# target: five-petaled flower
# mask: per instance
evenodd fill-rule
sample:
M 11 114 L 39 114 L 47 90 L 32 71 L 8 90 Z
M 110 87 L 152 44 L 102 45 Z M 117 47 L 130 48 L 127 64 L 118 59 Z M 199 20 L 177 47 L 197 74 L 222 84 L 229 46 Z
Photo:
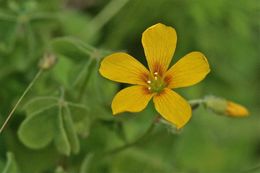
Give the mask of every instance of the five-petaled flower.
M 210 70 L 208 62 L 205 56 L 199 52 L 192 52 L 186 55 L 182 58 L 174 65 L 168 69 L 170 63 L 176 47 L 177 37 L 175 29 L 171 27 L 159 23 L 150 27 L 143 32 L 142 39 L 142 43 L 149 68 L 149 71 L 139 62 L 131 56 L 125 53 L 115 53 L 104 58 L 101 64 L 99 71 L 105 78 L 118 82 L 131 84 L 135 85 L 125 88 L 116 94 L 112 102 L 112 110 L 114 115 L 123 112 L 138 112 L 144 109 L 152 98 L 156 109 L 159 114 L 178 128 L 183 127 L 189 120 L 191 116 L 191 108 L 188 102 L 175 92 L 170 89 L 172 89 L 190 86 L 195 84 L 204 79 Z

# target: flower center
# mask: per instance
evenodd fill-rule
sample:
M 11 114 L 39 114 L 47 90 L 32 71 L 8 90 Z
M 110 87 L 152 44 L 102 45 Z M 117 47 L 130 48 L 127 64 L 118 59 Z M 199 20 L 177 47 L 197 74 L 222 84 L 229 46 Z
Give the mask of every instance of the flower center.
M 148 86 L 149 84 L 148 89 L 149 91 L 159 93 L 157 92 L 161 92 L 164 89 L 166 85 L 163 79 L 158 73 L 159 72 L 154 72 L 154 74 L 150 76 L 148 80 L 147 79 Z

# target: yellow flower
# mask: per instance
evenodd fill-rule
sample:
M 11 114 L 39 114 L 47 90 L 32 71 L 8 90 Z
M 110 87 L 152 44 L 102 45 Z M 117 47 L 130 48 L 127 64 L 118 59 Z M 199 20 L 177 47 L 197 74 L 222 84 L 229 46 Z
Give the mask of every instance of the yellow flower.
M 158 23 L 145 30 L 142 35 L 142 43 L 148 64 L 149 70 L 131 56 L 125 53 L 115 53 L 104 58 L 101 64 L 99 71 L 105 78 L 118 82 L 131 84 L 135 85 L 125 88 L 116 94 L 112 102 L 112 110 L 114 115 L 123 112 L 138 112 L 144 109 L 152 98 L 156 109 L 159 114 L 178 128 L 183 127 L 189 120 L 191 116 L 191 108 L 188 102 L 171 89 L 185 87 L 193 85 L 204 79 L 210 70 L 206 57 L 201 52 L 192 52 L 186 55 L 182 58 L 174 65 L 168 69 L 170 63 L 176 47 L 177 37 L 175 29 L 171 27 Z

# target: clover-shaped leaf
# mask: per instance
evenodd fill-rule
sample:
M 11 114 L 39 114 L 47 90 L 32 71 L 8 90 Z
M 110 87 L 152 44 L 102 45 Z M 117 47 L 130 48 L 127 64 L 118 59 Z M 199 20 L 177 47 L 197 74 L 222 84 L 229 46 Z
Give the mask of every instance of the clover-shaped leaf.
M 41 97 L 33 99 L 27 105 L 26 103 L 25 108 L 27 115 L 26 119 L 24 120 L 19 128 L 18 133 L 19 139 L 28 147 L 34 149 L 40 149 L 45 147 L 52 142 L 54 142 L 55 146 L 59 152 L 65 155 L 69 155 L 72 153 L 78 153 L 80 149 L 78 136 L 77 135 L 77 127 L 78 121 L 86 122 L 86 120 L 89 120 L 86 115 L 87 111 L 86 107 L 83 105 L 77 104 L 70 102 L 65 101 L 63 98 L 47 97 Z M 74 110 L 77 110 L 77 112 L 80 112 L 81 116 L 75 115 L 74 117 Z M 36 107 L 42 104 L 41 109 L 37 110 Z

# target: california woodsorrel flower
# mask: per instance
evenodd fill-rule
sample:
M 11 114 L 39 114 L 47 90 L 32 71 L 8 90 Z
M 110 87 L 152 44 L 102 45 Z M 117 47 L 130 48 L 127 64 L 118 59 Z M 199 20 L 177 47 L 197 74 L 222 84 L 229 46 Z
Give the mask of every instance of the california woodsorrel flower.
M 182 58 L 174 65 L 168 69 L 170 63 L 176 47 L 177 37 L 175 29 L 158 23 L 145 30 L 142 36 L 142 43 L 148 64 L 149 70 L 131 56 L 125 53 L 115 53 L 104 58 L 101 64 L 99 71 L 105 78 L 118 82 L 131 84 L 135 85 L 126 88 L 117 93 L 112 102 L 112 110 L 114 115 L 120 113 L 127 111 L 130 112 L 138 112 L 144 109 L 152 98 L 156 109 L 161 116 L 178 127 L 179 128 L 183 127 L 189 120 L 191 116 L 191 108 L 188 102 L 175 92 L 170 89 L 172 89 L 190 86 L 195 84 L 202 80 L 210 71 L 208 62 L 205 56 L 199 52 L 192 52 L 186 55 Z

